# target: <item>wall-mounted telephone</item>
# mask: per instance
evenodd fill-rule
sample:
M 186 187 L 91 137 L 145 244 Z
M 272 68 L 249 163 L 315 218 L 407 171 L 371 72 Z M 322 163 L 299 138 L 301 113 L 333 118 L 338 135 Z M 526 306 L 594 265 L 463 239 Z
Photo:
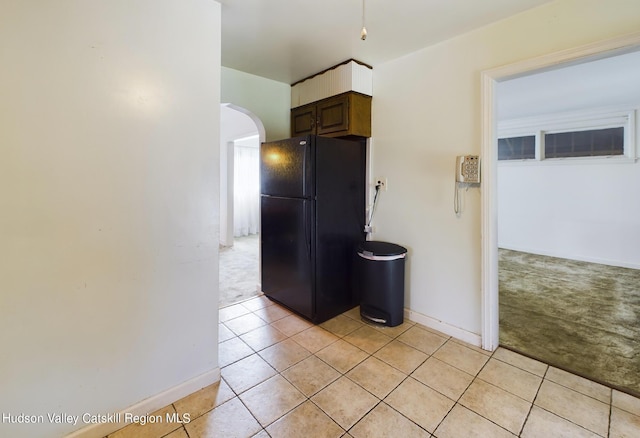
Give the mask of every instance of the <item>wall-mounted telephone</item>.
M 478 155 L 466 155 L 464 156 L 458 156 L 456 162 L 456 182 L 467 183 L 480 183 L 480 160 Z
M 471 185 L 480 183 L 480 158 L 476 155 L 466 155 L 456 157 L 456 168 L 454 200 L 454 211 L 458 217 L 462 214 L 464 199 L 461 193 L 461 188 L 466 188 L 467 191 Z

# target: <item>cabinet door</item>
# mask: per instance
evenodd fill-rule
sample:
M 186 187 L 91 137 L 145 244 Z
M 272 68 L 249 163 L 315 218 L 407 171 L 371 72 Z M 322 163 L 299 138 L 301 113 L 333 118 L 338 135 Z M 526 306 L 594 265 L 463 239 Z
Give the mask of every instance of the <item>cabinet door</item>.
M 291 112 L 291 133 L 292 137 L 301 136 L 311 134 L 315 134 L 316 126 L 316 108 L 315 104 L 311 104 L 292 109 Z
M 371 96 L 365 95 L 352 91 L 292 109 L 291 114 L 291 137 L 313 134 L 330 137 L 343 137 L 347 136 L 364 137 L 371 137 Z
M 347 95 L 337 97 L 324 100 L 317 103 L 317 114 L 318 118 L 317 135 L 324 135 L 336 132 L 343 131 L 348 132 L 349 128 L 349 100 Z

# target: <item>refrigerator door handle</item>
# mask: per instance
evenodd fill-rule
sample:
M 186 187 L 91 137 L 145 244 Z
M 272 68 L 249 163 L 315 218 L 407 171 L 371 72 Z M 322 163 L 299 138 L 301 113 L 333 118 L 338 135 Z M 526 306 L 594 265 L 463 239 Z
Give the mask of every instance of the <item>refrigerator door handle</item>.
M 309 141 L 304 140 L 299 143 L 303 148 L 303 161 L 302 170 L 303 192 L 303 196 L 309 198 L 307 197 L 313 196 L 311 186 L 310 188 L 309 180 L 312 176 L 310 171 L 311 161 L 311 153 Z
M 305 238 L 305 242 L 307 249 L 307 254 L 309 261 L 311 258 L 311 229 L 310 231 L 311 225 L 310 221 L 311 219 L 311 214 L 307 213 L 311 205 L 310 201 L 304 201 L 304 211 L 303 213 Z

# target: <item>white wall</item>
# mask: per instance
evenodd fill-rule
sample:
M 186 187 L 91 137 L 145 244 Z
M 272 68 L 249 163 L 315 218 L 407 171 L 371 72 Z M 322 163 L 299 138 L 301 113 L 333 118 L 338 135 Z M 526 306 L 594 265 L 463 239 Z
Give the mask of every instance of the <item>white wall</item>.
M 457 219 L 453 210 L 455 155 L 480 153 L 480 74 L 483 70 L 636 31 L 640 16 L 640 4 L 635 0 L 558 0 L 470 33 L 422 50 L 374 68 L 373 131 L 373 176 L 386 176 L 389 182 L 389 191 L 383 193 L 376 215 L 374 239 L 393 241 L 409 248 L 405 305 L 419 316 L 459 336 L 468 334 L 467 338 L 478 343 L 481 326 L 481 218 L 479 189 L 470 189 L 466 196 L 465 213 Z
M 530 165 L 498 165 L 498 241 L 499 247 L 559 257 L 627 267 L 640 268 L 640 249 L 637 244 L 640 240 L 640 197 L 636 191 L 640 186 L 640 164 L 627 162 L 616 164 L 554 164 L 534 163 Z
M 264 125 L 267 141 L 277 140 L 290 137 L 290 111 L 291 89 L 290 85 L 224 67 L 222 67 L 221 92 L 221 102 L 229 103 L 248 110 L 260 119 Z
M 37 415 L 55 412 L 76 415 L 87 412 L 97 414 L 119 411 L 202 376 L 219 377 L 217 348 L 218 254 L 218 180 L 220 48 L 220 4 L 210 0 L 113 0 L 107 1 L 63 0 L 49 3 L 36 0 L 6 0 L 0 15 L 0 147 L 3 155 L 0 161 L 0 383 L 0 413 Z M 45 423 L 36 425 L 0 424 L 1 437 L 58 437 L 85 425 L 60 425 Z

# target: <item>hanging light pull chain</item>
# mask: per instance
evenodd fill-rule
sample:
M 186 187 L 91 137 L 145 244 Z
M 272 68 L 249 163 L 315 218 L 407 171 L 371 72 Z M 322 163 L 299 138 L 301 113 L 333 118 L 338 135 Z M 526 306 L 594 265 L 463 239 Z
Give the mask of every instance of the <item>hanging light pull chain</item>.
M 361 40 L 366 40 L 367 36 L 367 31 L 365 25 L 365 0 L 362 0 L 362 23 L 361 36 Z

